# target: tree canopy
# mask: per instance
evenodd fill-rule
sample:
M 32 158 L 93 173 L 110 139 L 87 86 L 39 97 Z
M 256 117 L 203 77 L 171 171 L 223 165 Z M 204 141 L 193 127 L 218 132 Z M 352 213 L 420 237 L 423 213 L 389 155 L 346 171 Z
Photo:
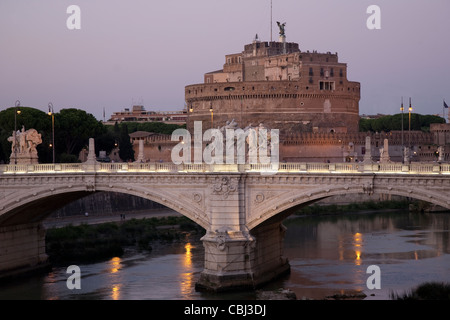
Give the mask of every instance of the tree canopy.
M 64 153 L 74 155 L 78 155 L 83 148 L 88 145 L 89 138 L 94 138 L 105 133 L 106 129 L 103 124 L 92 115 L 83 110 L 72 108 L 68 109 L 63 109 L 58 113 L 55 114 L 55 143 L 57 152 L 61 154 Z
M 378 132 L 385 131 L 383 132 L 396 131 L 400 131 L 402 128 L 402 114 L 397 114 L 391 115 L 382 116 L 378 118 L 374 119 L 369 119 L 361 118 L 359 123 L 359 127 L 361 132 L 365 132 L 369 131 L 374 132 Z M 411 130 L 417 130 L 427 132 L 429 131 L 430 125 L 432 123 L 445 123 L 445 119 L 441 117 L 433 115 L 424 115 L 413 113 L 411 115 Z M 403 117 L 403 129 L 408 131 L 409 127 L 409 114 L 404 112 Z
M 97 156 L 100 150 L 104 150 L 109 154 L 114 147 L 119 146 L 119 156 L 123 161 L 134 160 L 134 151 L 128 134 L 137 131 L 144 131 L 167 134 L 171 134 L 174 130 L 183 126 L 162 123 L 158 122 L 140 123 L 131 122 L 117 123 L 113 126 L 105 125 L 91 114 L 83 110 L 69 107 L 54 114 L 55 148 L 56 162 L 77 162 L 80 151 L 88 146 L 89 138 L 95 138 L 96 152 Z M 26 129 L 34 128 L 40 133 L 43 141 L 37 148 L 40 163 L 51 163 L 53 151 L 50 145 L 52 141 L 52 118 L 45 112 L 34 108 L 19 106 L 20 114 L 15 114 L 16 108 L 12 107 L 0 112 L 0 162 L 8 163 L 11 152 L 11 143 L 6 140 L 11 136 L 14 129 L 16 117 L 16 129 L 20 130 L 24 125 Z
M 9 108 L 0 112 L 0 162 L 8 163 L 11 153 L 11 143 L 6 140 L 12 135 L 14 129 L 19 130 L 24 126 L 26 130 L 33 128 L 37 130 L 41 135 L 42 139 L 42 143 L 37 146 L 38 155 L 41 162 L 52 162 L 52 151 L 50 147 L 52 130 L 51 117 L 46 113 L 40 110 L 29 107 L 21 106 L 16 109 L 21 112 L 17 115 L 15 107 Z
M 127 126 L 129 133 L 132 133 L 138 131 L 143 131 L 156 133 L 167 134 L 171 135 L 174 130 L 181 128 L 185 128 L 185 125 L 169 124 L 168 124 L 161 122 L 145 122 L 141 123 L 135 122 L 123 122 L 121 125 L 125 124 Z

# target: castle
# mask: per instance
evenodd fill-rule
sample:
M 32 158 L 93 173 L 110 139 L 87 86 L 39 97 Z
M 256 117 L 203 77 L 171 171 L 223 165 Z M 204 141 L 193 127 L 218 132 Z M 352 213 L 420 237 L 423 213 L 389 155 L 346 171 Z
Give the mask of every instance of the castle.
M 302 52 L 298 44 L 285 42 L 285 36 L 280 35 L 280 42 L 261 42 L 256 37 L 252 44 L 246 44 L 242 53 L 226 55 L 223 69 L 204 74 L 204 83 L 185 86 L 185 98 L 188 108 L 187 129 L 192 130 L 194 121 L 203 121 L 203 129 L 216 128 L 233 119 L 243 128 L 250 125 L 255 126 L 262 122 L 266 128 L 279 129 L 282 136 L 300 132 L 337 133 L 358 132 L 359 115 L 360 83 L 349 81 L 347 77 L 347 65 L 338 61 L 337 53 Z
M 242 53 L 226 54 L 223 69 L 204 74 L 204 83 L 185 86 L 185 99 L 187 106 L 186 128 L 192 133 L 195 121 L 202 121 L 202 129 L 220 128 L 234 119 L 240 128 L 251 126 L 255 127 L 262 123 L 267 129 L 280 129 L 280 162 L 346 162 L 363 161 L 366 154 L 370 154 L 373 161 L 390 161 L 401 162 L 405 160 L 404 148 L 409 147 L 409 161 L 450 161 L 450 124 L 433 124 L 428 132 L 417 131 L 405 132 L 398 131 L 374 133 L 359 132 L 359 115 L 360 83 L 347 80 L 347 64 L 338 61 L 338 54 L 301 51 L 298 44 L 286 42 L 284 31 L 280 29 L 280 37 L 278 42 L 260 42 L 257 37 L 252 43 L 244 46 Z M 144 140 L 140 158 L 149 161 L 170 161 L 171 150 L 179 141 L 171 141 L 170 135 L 137 132 L 131 135 L 136 156 L 139 152 L 139 140 Z M 366 142 L 366 136 L 370 136 L 370 147 Z

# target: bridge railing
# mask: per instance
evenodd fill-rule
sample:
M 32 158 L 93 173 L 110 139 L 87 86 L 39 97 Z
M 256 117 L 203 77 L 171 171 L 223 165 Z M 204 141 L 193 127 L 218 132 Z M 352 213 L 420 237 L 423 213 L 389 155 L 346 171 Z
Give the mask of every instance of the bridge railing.
M 281 163 L 276 165 L 272 164 L 205 164 L 207 163 L 176 164 L 168 162 L 132 163 L 103 163 L 98 162 L 90 164 L 82 163 L 42 164 L 14 164 L 0 165 L 0 174 L 20 174 L 65 173 L 90 172 L 109 172 L 113 173 L 128 172 L 150 172 L 169 173 L 186 172 L 184 173 L 242 172 L 301 173 L 377 173 L 381 174 L 385 173 L 414 174 L 450 174 L 450 163 L 413 163 L 409 164 L 395 163 Z

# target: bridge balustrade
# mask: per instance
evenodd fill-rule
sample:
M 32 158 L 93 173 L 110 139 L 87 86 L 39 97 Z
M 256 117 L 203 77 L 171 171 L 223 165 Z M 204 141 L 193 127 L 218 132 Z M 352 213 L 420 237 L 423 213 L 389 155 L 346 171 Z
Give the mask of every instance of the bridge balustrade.
M 402 172 L 403 163 L 380 163 L 379 166 L 379 171 L 384 172 L 390 172 L 394 173 L 397 172 Z
M 314 173 L 373 173 L 426 174 L 450 174 L 450 163 L 441 164 L 437 163 L 413 163 L 409 164 L 395 163 L 371 163 L 367 164 L 361 163 L 281 163 L 277 165 L 256 163 L 257 164 L 208 164 L 204 163 L 198 164 L 194 163 L 188 164 L 176 164 L 167 162 L 137 163 L 139 162 L 127 163 L 102 163 L 98 162 L 93 165 L 89 166 L 84 163 L 40 164 L 16 164 L 0 165 L 0 174 L 21 174 L 44 173 L 99 172 L 110 172 L 114 173 L 125 172 L 190 172 L 194 173 L 217 172 L 269 172 L 292 173 L 307 172 Z
M 449 173 L 450 175 L 450 164 L 442 164 L 441 167 L 441 173 Z

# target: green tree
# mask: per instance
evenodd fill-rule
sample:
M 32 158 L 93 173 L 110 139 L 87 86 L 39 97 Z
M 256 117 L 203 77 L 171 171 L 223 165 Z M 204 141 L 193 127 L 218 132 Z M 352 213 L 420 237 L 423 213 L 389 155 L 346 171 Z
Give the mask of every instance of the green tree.
M 48 163 L 52 161 L 52 151 L 49 146 L 52 140 L 52 130 L 51 117 L 46 113 L 40 110 L 34 108 L 21 106 L 17 109 L 21 112 L 15 116 L 16 108 L 14 107 L 9 108 L 0 112 L 0 162 L 9 163 L 9 159 L 11 154 L 11 143 L 6 140 L 12 135 L 15 125 L 15 117 L 16 119 L 16 129 L 20 131 L 23 125 L 26 130 L 33 128 L 37 130 L 41 135 L 42 143 L 37 146 L 38 155 L 40 163 Z
M 118 137 L 114 136 L 113 132 L 109 130 L 106 131 L 106 132 L 100 135 L 95 138 L 95 151 L 97 156 L 99 155 L 99 151 L 105 151 L 108 155 L 115 146 L 116 146 L 116 142 L 118 141 Z
M 55 141 L 57 153 L 61 154 L 74 155 L 77 157 L 82 148 L 88 145 L 89 138 L 94 138 L 106 133 L 106 127 L 92 115 L 83 110 L 72 108 L 69 109 L 63 109 L 55 115 L 55 127 L 57 143 Z
M 397 131 L 401 130 L 402 126 L 402 114 L 396 114 L 394 115 L 389 115 L 374 119 L 360 119 L 359 127 L 361 132 L 368 132 L 366 131 L 379 132 L 383 131 L 386 132 L 393 131 L 397 130 Z M 429 131 L 430 125 L 432 123 L 445 123 L 445 119 L 441 117 L 432 115 L 423 115 L 412 113 L 411 116 L 411 130 L 416 130 Z M 404 112 L 403 117 L 403 126 L 404 130 L 409 130 L 409 114 Z
M 156 133 L 167 134 L 171 135 L 174 130 L 180 128 L 184 128 L 187 126 L 183 125 L 172 124 L 168 124 L 161 122 L 145 122 L 141 123 L 133 122 L 124 122 L 120 125 L 122 125 L 126 124 L 128 128 L 129 133 L 132 133 L 138 131 L 143 131 Z
M 128 160 L 134 161 L 134 152 L 130 139 L 127 124 L 123 123 L 120 127 L 119 146 L 119 157 L 124 161 L 130 161 Z

